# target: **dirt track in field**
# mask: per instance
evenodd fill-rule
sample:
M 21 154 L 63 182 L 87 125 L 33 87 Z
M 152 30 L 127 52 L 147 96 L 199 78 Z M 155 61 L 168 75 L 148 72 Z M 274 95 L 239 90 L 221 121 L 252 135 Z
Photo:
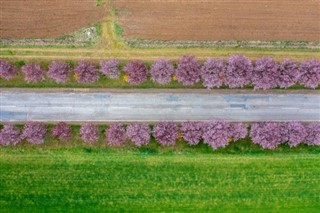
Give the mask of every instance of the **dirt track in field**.
M 57 37 L 71 33 L 79 29 L 102 20 L 106 13 L 106 7 L 96 7 L 96 0 L 0 0 L 1 9 L 0 30 L 0 38 L 28 38 L 39 37 L 43 38 L 50 37 Z
M 124 36 L 127 38 L 137 38 L 167 40 L 295 40 L 316 41 L 320 41 L 320 0 L 137 0 L 133 1 L 123 0 L 118 0 L 114 2 L 114 6 L 119 8 L 119 22 L 125 32 Z

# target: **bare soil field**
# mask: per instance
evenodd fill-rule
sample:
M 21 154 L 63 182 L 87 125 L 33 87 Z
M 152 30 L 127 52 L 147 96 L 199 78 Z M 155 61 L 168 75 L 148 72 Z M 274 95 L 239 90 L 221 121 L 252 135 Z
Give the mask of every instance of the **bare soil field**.
M 0 38 L 40 38 L 57 37 L 71 33 L 80 28 L 86 27 L 91 24 L 96 23 L 103 19 L 107 11 L 105 7 L 96 7 L 96 0 L 0 0 L 1 9 L 0 30 Z
M 124 34 L 125 38 L 151 39 L 159 40 L 271 40 L 320 41 L 320 0 L 212 0 L 137 0 L 133 1 L 123 0 L 117 0 L 112 4 L 119 9 L 118 18 L 120 26 L 124 29 Z

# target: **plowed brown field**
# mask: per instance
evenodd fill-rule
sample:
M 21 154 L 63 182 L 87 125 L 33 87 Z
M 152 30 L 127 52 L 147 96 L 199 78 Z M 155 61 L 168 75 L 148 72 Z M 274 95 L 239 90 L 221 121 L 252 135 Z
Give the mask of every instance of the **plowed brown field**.
M 309 41 L 320 40 L 320 0 L 137 0 L 133 1 L 123 0 L 117 0 L 113 4 L 119 8 L 119 22 L 125 33 L 124 36 L 128 38 L 158 39 L 163 40 L 304 40 Z
M 100 21 L 106 15 L 106 8 L 96 6 L 96 0 L 0 0 L 1 9 L 0 30 L 0 36 L 3 38 L 12 38 L 53 37 L 57 37 L 74 32 L 78 29 Z

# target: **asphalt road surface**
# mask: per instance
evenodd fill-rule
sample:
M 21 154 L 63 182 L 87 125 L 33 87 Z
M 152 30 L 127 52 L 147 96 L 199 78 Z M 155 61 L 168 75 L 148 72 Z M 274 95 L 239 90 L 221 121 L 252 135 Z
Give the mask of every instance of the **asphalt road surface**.
M 320 95 L 316 94 L 196 94 L 144 93 L 118 93 L 106 92 L 84 93 L 79 92 L 75 93 L 44 92 L 40 93 L 32 92 L 15 92 L 5 91 L 1 93 L 0 120 L 3 122 L 7 121 L 14 122 L 22 122 L 31 120 L 36 121 L 65 121 L 70 122 L 93 121 L 99 122 L 112 121 L 151 121 L 170 120 L 174 121 L 197 120 L 223 119 L 231 121 L 265 121 L 269 120 L 280 121 L 294 120 L 309 121 L 320 121 Z

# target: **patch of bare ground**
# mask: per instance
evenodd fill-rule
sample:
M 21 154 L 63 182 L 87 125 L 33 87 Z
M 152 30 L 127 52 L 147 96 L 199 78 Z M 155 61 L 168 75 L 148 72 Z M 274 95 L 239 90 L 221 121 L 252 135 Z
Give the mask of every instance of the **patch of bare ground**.
M 45 38 L 58 37 L 69 34 L 79 29 L 98 22 L 102 20 L 106 14 L 107 11 L 105 7 L 106 6 L 96 7 L 96 0 L 0 0 L 1 8 L 0 31 L 0 38 Z
M 320 0 L 210 0 L 137 0 L 133 1 L 123 0 L 116 0 L 113 5 L 119 9 L 118 19 L 121 26 L 124 30 L 124 38 L 154 39 L 152 40 L 240 40 L 255 41 L 259 40 L 274 41 L 320 41 Z

